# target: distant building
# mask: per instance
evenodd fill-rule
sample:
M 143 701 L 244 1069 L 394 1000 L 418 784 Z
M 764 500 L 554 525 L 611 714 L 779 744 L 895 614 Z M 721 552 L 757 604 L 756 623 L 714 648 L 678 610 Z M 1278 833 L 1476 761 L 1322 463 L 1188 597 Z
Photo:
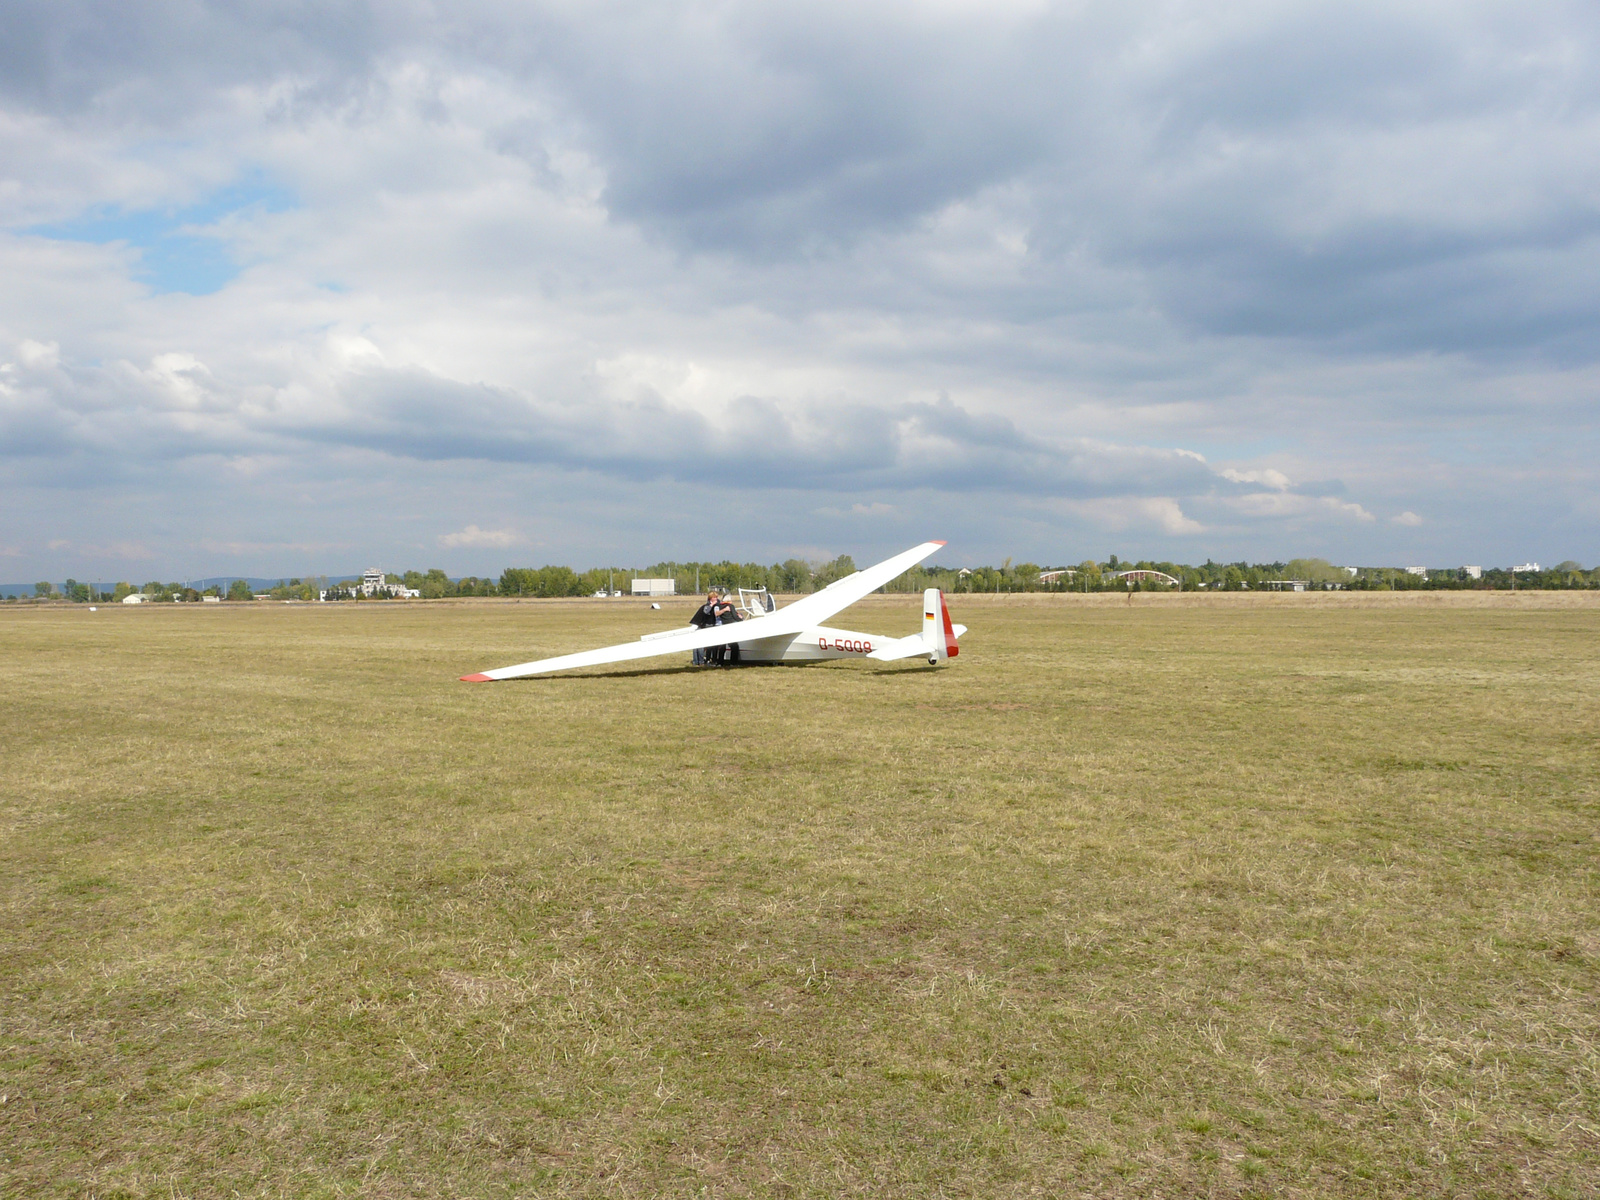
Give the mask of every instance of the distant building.
M 670 597 L 676 595 L 676 586 L 675 579 L 636 578 L 632 579 L 632 595 L 636 596 L 659 597 Z
M 1464 577 L 1476 580 L 1481 580 L 1482 576 L 1482 569 L 1481 565 L 1465 565 L 1460 568 L 1461 573 Z
M 1406 573 L 1415 576 L 1426 578 L 1427 574 L 1427 569 L 1422 566 L 1407 566 L 1405 569 Z
M 131 593 L 123 598 L 122 603 L 129 605 L 140 604 L 145 602 L 147 597 L 140 593 Z
M 1511 568 L 1512 572 L 1525 574 L 1534 573 L 1539 573 L 1541 570 L 1540 564 L 1536 562 L 1529 562 Z
M 1181 587 L 1181 581 L 1166 573 L 1151 569 L 1133 569 L 1116 573 L 1111 577 L 1115 580 L 1126 580 L 1130 582 L 1152 582 Z
M 366 570 L 357 589 L 363 597 L 370 598 L 377 596 L 392 598 L 420 598 L 420 590 L 406 588 L 403 584 L 387 582 L 383 570 L 375 567 Z

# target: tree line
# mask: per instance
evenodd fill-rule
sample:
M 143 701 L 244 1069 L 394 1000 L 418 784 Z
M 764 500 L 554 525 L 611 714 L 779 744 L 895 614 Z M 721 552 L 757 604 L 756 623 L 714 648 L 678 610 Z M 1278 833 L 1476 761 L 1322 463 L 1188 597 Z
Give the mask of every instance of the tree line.
M 887 593 L 917 593 L 934 586 L 950 594 L 974 593 L 1148 591 L 1171 590 L 1175 585 L 1161 580 L 1128 578 L 1127 571 L 1154 571 L 1176 580 L 1182 590 L 1248 591 L 1299 581 L 1313 589 L 1380 591 L 1419 590 L 1556 590 L 1600 588 L 1600 567 L 1587 570 L 1572 559 L 1537 572 L 1485 567 L 1476 578 L 1461 568 L 1426 570 L 1420 575 L 1399 567 L 1341 567 L 1315 557 L 1267 563 L 1207 561 L 1199 565 L 1150 560 L 1126 561 L 1113 554 L 1106 561 L 1084 560 L 1075 566 L 1049 567 L 1029 562 L 965 568 L 919 564 L 886 586 Z M 386 582 L 417 591 L 425 599 L 460 597 L 577 597 L 630 591 L 633 578 L 672 578 L 680 595 L 702 594 L 709 589 L 765 588 L 775 594 L 809 593 L 853 573 L 857 568 L 850 555 L 814 565 L 795 558 L 769 565 L 731 561 L 659 562 L 641 570 L 630 567 L 599 567 L 580 572 L 563 565 L 504 569 L 499 577 L 450 577 L 440 568 L 386 575 Z M 121 581 L 109 592 L 69 578 L 59 589 L 51 582 L 36 583 L 34 599 L 78 602 L 117 602 L 137 591 L 153 602 L 196 602 L 208 595 L 235 602 L 252 600 L 256 594 L 243 579 L 201 591 L 180 583 L 147 582 L 140 588 Z M 281 580 L 261 594 L 275 600 L 360 600 L 359 583 L 318 576 Z

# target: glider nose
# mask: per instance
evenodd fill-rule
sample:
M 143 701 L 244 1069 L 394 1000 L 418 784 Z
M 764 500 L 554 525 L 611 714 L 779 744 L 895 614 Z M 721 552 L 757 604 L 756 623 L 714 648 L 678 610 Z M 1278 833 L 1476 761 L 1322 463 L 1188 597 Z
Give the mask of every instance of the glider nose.
M 465 682 L 491 682 L 492 680 L 488 674 L 478 673 L 460 677 L 460 681 Z

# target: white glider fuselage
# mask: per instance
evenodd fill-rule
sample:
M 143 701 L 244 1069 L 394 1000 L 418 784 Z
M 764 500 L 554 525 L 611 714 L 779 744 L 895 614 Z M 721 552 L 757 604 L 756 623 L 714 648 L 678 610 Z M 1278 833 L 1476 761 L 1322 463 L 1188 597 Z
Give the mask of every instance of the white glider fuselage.
M 926 589 L 920 631 L 897 639 L 816 624 L 879 588 L 945 544 L 930 541 L 838 581 L 783 608 L 758 613 L 742 621 L 706 628 L 681 628 L 644 635 L 639 641 L 549 658 L 461 677 L 464 681 L 485 682 L 531 676 L 737 644 L 742 663 L 796 664 L 858 657 L 889 662 L 921 656 L 934 666 L 958 655 L 957 639 L 966 629 L 952 623 L 940 589 Z
M 724 628 L 737 636 L 736 641 L 740 648 L 740 661 L 747 663 L 797 663 L 869 657 L 874 650 L 898 639 L 822 626 L 811 627 L 796 634 L 764 638 L 749 636 L 759 633 L 759 619 Z

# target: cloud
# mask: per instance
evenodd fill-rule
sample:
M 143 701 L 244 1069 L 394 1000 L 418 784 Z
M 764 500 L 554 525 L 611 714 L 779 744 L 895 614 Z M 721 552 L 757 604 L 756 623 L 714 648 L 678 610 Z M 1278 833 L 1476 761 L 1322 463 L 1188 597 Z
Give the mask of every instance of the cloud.
M 30 339 L 25 339 L 17 346 L 17 354 L 24 367 L 31 371 L 47 371 L 55 367 L 59 360 L 59 344 L 55 342 L 43 343 Z
M 1405 511 L 1391 518 L 1392 524 L 1408 527 L 1415 527 L 1424 524 L 1423 518 L 1414 512 Z
M 1219 472 L 1223 478 L 1236 483 L 1257 483 L 1279 491 L 1286 490 L 1290 485 L 1289 479 L 1281 472 L 1270 468 L 1243 472 L 1229 468 Z
M 1336 496 L 1317 496 L 1277 491 L 1267 492 L 1253 492 L 1228 498 L 1225 503 L 1237 512 L 1256 518 L 1282 518 L 1331 517 L 1365 523 L 1373 523 L 1377 518 L 1359 503 L 1342 500 Z
M 437 540 L 440 546 L 446 548 L 472 547 L 477 548 L 506 548 L 524 541 L 521 534 L 512 529 L 484 530 L 473 524 L 469 524 L 459 531 L 440 536 Z
M 1118 497 L 1062 502 L 1061 507 L 1074 514 L 1085 517 L 1112 532 L 1121 533 L 1129 532 L 1138 533 L 1152 528 L 1173 536 L 1204 533 L 1206 527 L 1184 515 L 1178 501 L 1170 497 L 1146 497 L 1128 498 Z
M 1600 377 L 1600 97 L 1591 78 L 1600 29 L 1580 7 L 1392 4 L 819 4 L 800 14 L 740 0 L 708 7 L 664 3 L 260 6 L 17 0 L 0 60 L 0 470 L 9 530 L 41 572 L 79 547 L 137 543 L 176 563 L 233 545 L 302 573 L 310 556 L 418 554 L 416 528 L 472 531 L 485 510 L 560 531 L 550 554 L 657 557 L 699 533 L 703 489 L 737 492 L 715 535 L 763 556 L 820 536 L 800 526 L 817 512 L 863 517 L 851 537 L 897 537 L 913 515 L 969 538 L 964 554 L 1075 560 L 1112 533 L 1164 554 L 1279 558 L 1303 548 L 1365 562 L 1403 551 L 1405 526 L 1371 513 L 1430 511 L 1430 539 L 1470 562 L 1531 553 L 1567 557 L 1599 533 L 1592 396 Z M 436 540 L 459 569 L 485 570 L 503 544 Z

